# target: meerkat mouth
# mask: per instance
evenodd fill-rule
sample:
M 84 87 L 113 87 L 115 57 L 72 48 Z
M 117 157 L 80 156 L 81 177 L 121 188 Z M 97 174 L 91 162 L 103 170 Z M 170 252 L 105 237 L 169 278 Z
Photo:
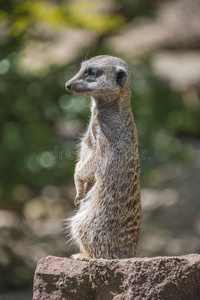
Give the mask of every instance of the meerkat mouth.
M 90 95 L 91 91 L 92 90 L 77 90 L 79 89 L 71 91 L 75 93 L 75 94 L 84 95 Z

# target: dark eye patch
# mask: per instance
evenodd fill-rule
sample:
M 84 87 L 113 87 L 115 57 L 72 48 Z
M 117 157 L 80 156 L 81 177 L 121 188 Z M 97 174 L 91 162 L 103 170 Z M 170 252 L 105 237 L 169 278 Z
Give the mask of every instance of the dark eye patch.
M 86 79 L 90 80 L 88 81 L 93 81 L 98 77 L 102 75 L 102 70 L 98 68 L 89 68 L 85 71 L 85 75 Z

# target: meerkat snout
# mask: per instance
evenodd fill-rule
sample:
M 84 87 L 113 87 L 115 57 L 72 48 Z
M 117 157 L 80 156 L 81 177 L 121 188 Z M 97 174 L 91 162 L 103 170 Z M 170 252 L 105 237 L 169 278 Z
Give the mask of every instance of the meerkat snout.
M 66 90 L 70 91 L 72 87 L 72 86 L 71 82 L 67 81 L 69 82 L 66 82 L 65 86 Z

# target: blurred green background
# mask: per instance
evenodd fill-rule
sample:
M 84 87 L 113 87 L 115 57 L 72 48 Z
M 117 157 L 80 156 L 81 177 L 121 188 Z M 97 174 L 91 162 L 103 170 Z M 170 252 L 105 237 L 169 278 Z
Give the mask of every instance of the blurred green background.
M 200 251 L 200 190 L 199 186 L 200 178 L 200 3 L 196 0 L 189 1 L 129 0 L 94 1 L 90 0 L 61 1 L 32 1 L 2 0 L 0 6 L 0 299 L 31 299 L 33 275 L 38 260 L 47 255 L 68 256 L 77 249 L 68 243 L 63 220 L 73 213 L 74 208 L 73 203 L 75 193 L 73 181 L 73 173 L 76 160 L 76 144 L 87 125 L 89 117 L 89 98 L 66 93 L 64 83 L 77 72 L 82 61 L 99 54 L 107 54 L 120 57 L 128 62 L 132 73 L 132 105 L 139 136 L 139 148 L 141 160 L 141 188 L 143 207 L 143 226 L 137 256 L 178 255 Z

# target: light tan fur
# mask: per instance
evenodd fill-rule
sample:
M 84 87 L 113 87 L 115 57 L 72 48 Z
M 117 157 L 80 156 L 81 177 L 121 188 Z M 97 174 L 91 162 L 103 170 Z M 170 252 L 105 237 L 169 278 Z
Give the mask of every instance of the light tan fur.
M 141 224 L 141 212 L 140 181 L 139 177 L 140 167 L 138 151 L 138 141 L 137 132 L 131 108 L 131 75 L 127 64 L 122 60 L 115 57 L 102 55 L 93 58 L 82 63 L 80 71 L 69 81 L 66 84 L 66 89 L 80 94 L 84 94 L 90 96 L 92 100 L 91 113 L 91 119 L 87 130 L 81 142 L 81 146 L 79 156 L 79 160 L 76 166 L 74 178 L 77 193 L 75 200 L 75 205 L 79 205 L 77 212 L 69 221 L 72 236 L 75 242 L 79 245 L 80 249 L 83 253 L 83 259 L 87 258 L 104 258 L 108 259 L 133 257 L 135 255 Z M 75 259 L 82 259 L 82 255 L 75 254 Z

